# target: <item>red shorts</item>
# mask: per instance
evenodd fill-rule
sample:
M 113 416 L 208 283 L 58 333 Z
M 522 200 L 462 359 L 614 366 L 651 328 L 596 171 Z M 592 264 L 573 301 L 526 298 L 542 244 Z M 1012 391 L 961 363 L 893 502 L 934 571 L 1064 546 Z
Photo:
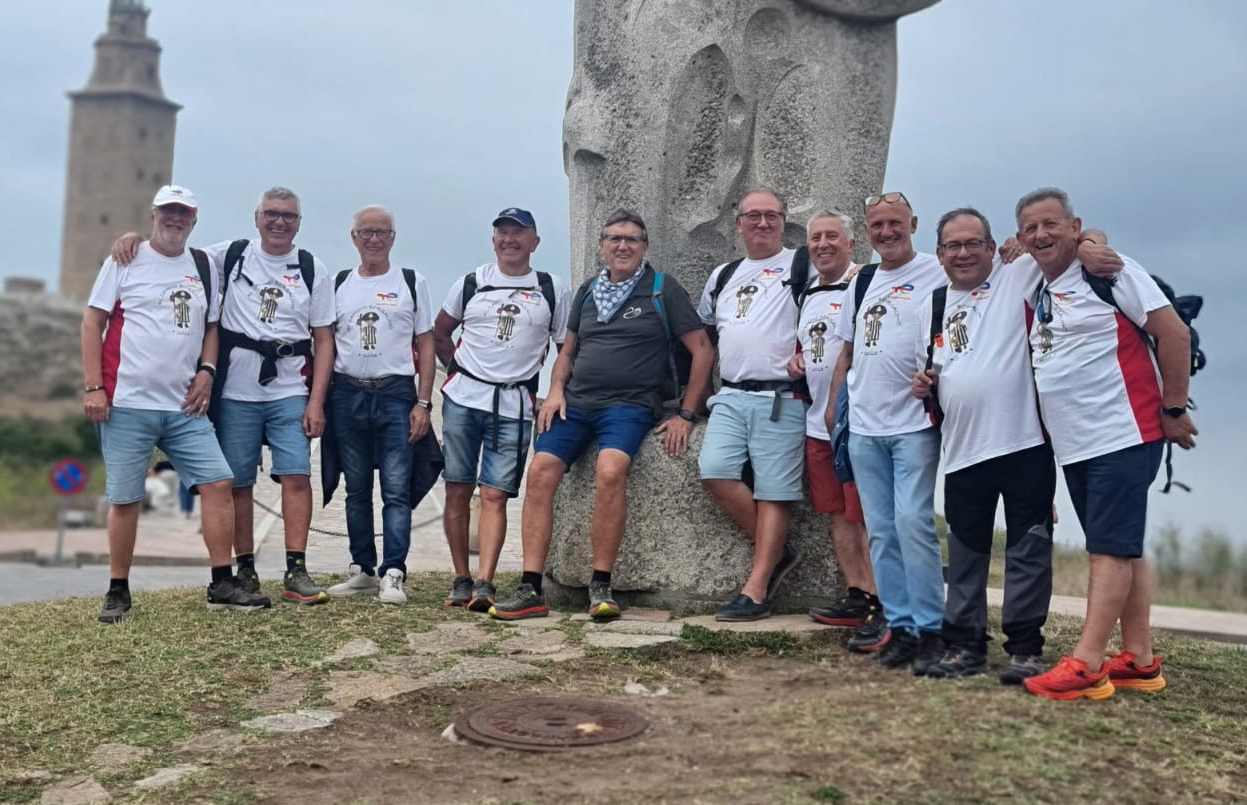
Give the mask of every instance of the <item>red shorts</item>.
M 850 523 L 864 524 L 861 502 L 854 482 L 842 484 L 835 475 L 834 460 L 830 441 L 807 437 L 805 444 L 806 467 L 810 485 L 812 509 L 818 513 L 842 513 Z

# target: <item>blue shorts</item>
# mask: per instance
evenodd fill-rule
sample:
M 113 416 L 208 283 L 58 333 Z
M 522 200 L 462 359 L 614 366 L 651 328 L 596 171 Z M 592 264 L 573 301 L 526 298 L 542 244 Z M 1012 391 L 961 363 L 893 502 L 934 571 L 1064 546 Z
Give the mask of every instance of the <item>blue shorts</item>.
M 1157 474 L 1164 451 L 1164 440 L 1159 440 L 1126 448 L 1063 467 L 1067 487 L 1086 538 L 1086 549 L 1089 553 L 1127 558 L 1139 558 L 1143 556 L 1148 491 Z
M 517 496 L 527 456 L 530 422 L 494 416 L 492 412 L 466 407 L 456 403 L 447 396 L 443 396 L 442 426 L 445 467 L 442 476 L 444 481 L 450 483 L 476 484 L 478 463 L 480 468 L 479 484 L 505 492 L 510 497 Z
M 599 409 L 586 409 L 568 405 L 566 409 L 566 420 L 555 416 L 548 431 L 540 434 L 536 437 L 535 452 L 550 453 L 559 459 L 570 467 L 596 437 L 600 449 L 614 449 L 626 453 L 630 459 L 634 457 L 645 437 L 654 426 L 654 413 L 648 406 L 622 403 Z
M 242 401 L 222 399 L 217 420 L 217 431 L 222 451 L 232 470 L 235 488 L 254 486 L 260 462 L 262 443 L 266 438 L 271 448 L 272 460 L 271 474 L 275 476 L 298 475 L 310 476 L 310 441 L 303 431 L 302 419 L 306 409 L 307 396 L 299 395 L 271 401 Z
M 143 500 L 145 496 L 145 483 L 154 447 L 159 447 L 174 465 L 182 482 L 187 486 L 211 483 L 232 478 L 230 467 L 220 450 L 212 423 L 205 417 L 189 417 L 180 412 L 145 410 L 113 407 L 107 420 L 98 425 L 97 430 L 106 467 L 106 500 L 114 504 L 128 504 Z
M 741 480 L 746 461 L 751 464 L 754 478 L 753 496 L 755 500 L 777 502 L 799 501 L 803 499 L 802 483 L 804 462 L 806 402 L 798 399 L 781 399 L 778 422 L 770 419 L 775 400 L 773 396 L 731 391 L 712 396 L 708 401 L 711 412 L 706 428 L 699 458 L 700 476 L 703 480 Z

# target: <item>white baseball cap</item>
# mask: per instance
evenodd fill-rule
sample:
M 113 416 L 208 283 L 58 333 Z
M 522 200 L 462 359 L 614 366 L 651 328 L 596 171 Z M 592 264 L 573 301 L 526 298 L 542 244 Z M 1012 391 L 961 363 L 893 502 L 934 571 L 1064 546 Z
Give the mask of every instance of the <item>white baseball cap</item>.
M 181 205 L 197 212 L 197 205 L 193 193 L 187 188 L 176 185 L 165 185 L 158 190 L 152 202 L 152 207 L 160 207 L 173 204 Z

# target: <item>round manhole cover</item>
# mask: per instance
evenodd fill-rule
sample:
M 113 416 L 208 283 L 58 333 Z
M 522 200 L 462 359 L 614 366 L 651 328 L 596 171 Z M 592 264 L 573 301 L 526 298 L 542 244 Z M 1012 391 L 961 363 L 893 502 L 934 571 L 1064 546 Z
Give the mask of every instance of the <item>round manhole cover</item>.
M 454 724 L 455 731 L 462 737 L 478 743 L 525 751 L 558 751 L 626 740 L 636 737 L 648 727 L 648 720 L 636 710 L 609 702 L 579 699 L 545 698 L 525 698 L 490 703 L 470 710 L 460 716 Z

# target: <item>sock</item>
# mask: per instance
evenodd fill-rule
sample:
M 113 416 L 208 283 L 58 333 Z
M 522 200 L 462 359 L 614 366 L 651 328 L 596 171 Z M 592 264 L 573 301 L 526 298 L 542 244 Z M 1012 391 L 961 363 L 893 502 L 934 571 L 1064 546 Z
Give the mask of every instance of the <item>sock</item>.
M 297 551 L 287 551 L 286 556 L 287 570 L 291 571 L 301 566 L 305 565 L 305 552 Z
M 128 592 L 129 590 L 128 578 L 122 578 L 118 579 L 114 578 L 115 579 L 110 579 L 109 590 L 116 590 Z
M 237 565 L 239 569 L 248 568 L 254 570 L 255 568 L 255 558 L 254 553 L 248 553 L 244 554 L 237 554 L 236 559 Z
M 523 571 L 521 579 L 521 583 L 530 584 L 539 596 L 542 592 L 542 574 L 538 572 Z
M 611 579 L 611 572 L 594 569 L 592 572 L 591 581 L 594 582 L 601 582 L 609 584 Z
M 233 574 L 233 570 L 232 565 L 226 564 L 228 565 L 217 567 L 211 567 L 212 583 L 214 585 L 229 577 Z

